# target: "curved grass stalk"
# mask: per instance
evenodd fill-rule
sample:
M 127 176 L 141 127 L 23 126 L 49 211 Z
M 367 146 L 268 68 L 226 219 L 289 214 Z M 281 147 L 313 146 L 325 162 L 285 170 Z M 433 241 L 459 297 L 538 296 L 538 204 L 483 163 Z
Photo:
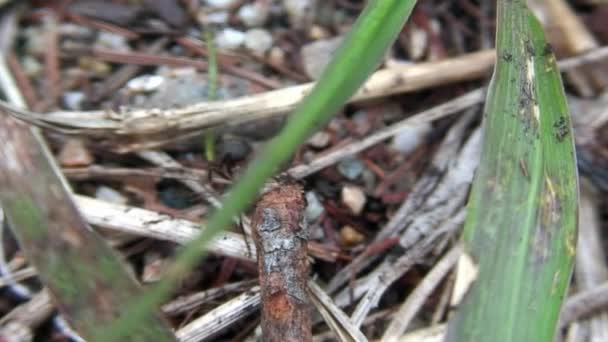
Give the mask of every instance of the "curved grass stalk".
M 229 193 L 224 202 L 223 207 L 212 215 L 206 227 L 197 239 L 187 245 L 167 272 L 162 281 L 147 294 L 132 301 L 128 315 L 112 324 L 100 329 L 95 341 L 117 341 L 126 336 L 145 314 L 155 308 L 167 298 L 176 282 L 191 269 L 193 268 L 203 255 L 205 246 L 220 232 L 230 226 L 232 218 L 246 209 L 254 200 L 267 179 L 276 173 L 282 165 L 286 163 L 301 143 L 317 129 L 323 126 L 355 92 L 377 66 L 385 51 L 394 40 L 414 7 L 416 0 L 372 0 L 358 19 L 339 50 L 319 81 L 311 92 L 295 110 L 284 129 L 271 141 L 249 167 L 241 179 Z
M 450 323 L 447 341 L 552 341 L 564 295 L 570 280 L 576 243 L 578 186 L 571 122 L 561 80 L 550 45 L 546 42 L 541 26 L 522 0 L 498 0 L 497 63 L 486 102 L 483 152 L 470 197 L 464 235 L 466 258 L 475 269 L 477 276 L 460 304 L 460 308 Z

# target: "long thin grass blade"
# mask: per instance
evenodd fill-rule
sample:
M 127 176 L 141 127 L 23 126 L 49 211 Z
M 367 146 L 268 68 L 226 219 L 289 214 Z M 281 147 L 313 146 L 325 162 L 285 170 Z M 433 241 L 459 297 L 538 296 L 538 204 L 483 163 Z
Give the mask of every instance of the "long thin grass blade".
M 137 325 L 141 317 L 161 303 L 167 297 L 176 281 L 195 265 L 204 253 L 204 247 L 220 232 L 229 226 L 233 218 L 244 210 L 251 204 L 266 181 L 270 177 L 287 161 L 310 134 L 325 124 L 356 91 L 377 66 L 385 51 L 394 40 L 414 7 L 416 0 L 375 0 L 370 1 L 319 81 L 291 116 L 285 128 L 266 147 L 246 171 L 241 179 L 230 192 L 223 203 L 223 207 L 211 216 L 205 230 L 180 253 L 174 265 L 167 270 L 164 279 L 144 297 L 137 298 L 129 304 L 131 308 L 129 315 L 125 319 L 115 321 L 113 325 L 99 328 L 98 341 L 116 341 L 129 332 L 132 326 Z
M 459 309 L 449 326 L 448 341 L 552 341 L 562 301 L 570 279 L 576 243 L 578 185 L 570 117 L 560 76 L 550 47 L 546 41 L 541 27 L 522 0 L 498 0 L 497 63 L 486 103 L 483 152 L 469 202 L 464 236 L 465 244 L 465 258 L 476 270 L 477 276 L 464 296 Z

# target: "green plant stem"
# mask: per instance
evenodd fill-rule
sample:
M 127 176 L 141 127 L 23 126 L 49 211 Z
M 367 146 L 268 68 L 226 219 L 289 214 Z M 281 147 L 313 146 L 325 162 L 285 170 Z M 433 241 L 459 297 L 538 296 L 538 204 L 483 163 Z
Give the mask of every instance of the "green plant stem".
M 286 163 L 296 150 L 314 130 L 323 126 L 355 92 L 378 65 L 386 50 L 394 40 L 414 7 L 416 0 L 374 0 L 369 2 L 321 78 L 310 93 L 296 109 L 279 135 L 270 141 L 261 153 L 248 168 L 242 178 L 228 194 L 221 209 L 214 213 L 209 220 L 207 226 L 198 237 L 184 248 L 161 282 L 148 293 L 132 302 L 129 315 L 100 330 L 98 341 L 117 341 L 129 331 L 133 325 L 137 325 L 140 318 L 165 300 L 178 280 L 196 265 L 204 253 L 204 246 L 220 232 L 229 227 L 233 218 L 251 205 L 266 180 L 277 172 L 282 165 Z
M 218 96 L 218 79 L 219 69 L 217 59 L 217 53 L 211 30 L 208 29 L 204 31 L 204 38 L 207 44 L 208 62 L 208 100 L 213 101 L 217 100 Z M 205 133 L 204 144 L 206 157 L 208 161 L 213 162 L 215 159 L 215 146 L 216 138 L 214 133 L 210 131 Z

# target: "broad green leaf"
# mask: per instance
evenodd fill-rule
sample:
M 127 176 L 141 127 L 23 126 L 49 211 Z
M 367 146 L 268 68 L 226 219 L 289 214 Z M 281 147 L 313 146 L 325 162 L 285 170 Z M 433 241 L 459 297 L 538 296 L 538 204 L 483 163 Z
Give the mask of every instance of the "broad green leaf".
M 464 235 L 466 255 L 477 270 L 477 278 L 473 281 L 448 329 L 448 341 L 552 341 L 562 301 L 570 279 L 576 245 L 578 185 L 570 117 L 561 80 L 550 45 L 546 41 L 539 23 L 521 0 L 499 0 L 497 10 L 497 61 L 485 108 L 483 150 L 470 197 Z

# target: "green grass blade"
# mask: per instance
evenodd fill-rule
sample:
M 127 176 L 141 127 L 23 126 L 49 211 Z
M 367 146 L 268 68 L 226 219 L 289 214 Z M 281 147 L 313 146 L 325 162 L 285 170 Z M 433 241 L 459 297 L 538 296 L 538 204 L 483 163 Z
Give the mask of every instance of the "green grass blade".
M 323 126 L 356 91 L 378 64 L 386 50 L 396 37 L 415 5 L 416 0 L 374 0 L 370 1 L 319 81 L 291 116 L 285 128 L 266 147 L 245 172 L 242 178 L 228 194 L 221 209 L 213 214 L 209 220 L 207 226 L 195 241 L 188 244 L 178 256 L 174 264 L 167 272 L 163 280 L 145 296 L 134 301 L 128 315 L 112 324 L 100 329 L 98 341 L 117 341 L 127 334 L 145 313 L 155 308 L 170 294 L 171 290 L 180 277 L 193 268 L 203 255 L 205 245 L 216 235 L 231 225 L 231 219 L 251 205 L 266 180 L 278 171 L 281 166 L 288 161 L 300 144 L 315 130 Z
M 449 324 L 448 341 L 552 341 L 562 301 L 570 279 L 576 243 L 578 186 L 571 123 L 561 79 L 550 47 L 547 43 L 540 25 L 521 0 L 499 0 L 497 18 L 497 63 L 486 103 L 484 127 L 484 146 L 469 202 L 464 235 L 466 253 L 477 267 L 478 275 L 463 300 L 457 313 Z
M 212 33 L 210 29 L 206 29 L 203 34 L 207 46 L 208 60 L 208 80 L 207 84 L 208 94 L 207 98 L 211 101 L 217 100 L 218 96 L 218 82 L 219 84 L 218 75 L 218 68 L 217 53 Z M 215 159 L 215 144 L 216 138 L 213 132 L 210 131 L 205 133 L 204 142 L 204 146 L 206 158 L 209 162 L 213 162 Z

